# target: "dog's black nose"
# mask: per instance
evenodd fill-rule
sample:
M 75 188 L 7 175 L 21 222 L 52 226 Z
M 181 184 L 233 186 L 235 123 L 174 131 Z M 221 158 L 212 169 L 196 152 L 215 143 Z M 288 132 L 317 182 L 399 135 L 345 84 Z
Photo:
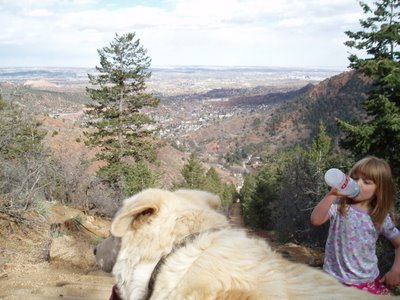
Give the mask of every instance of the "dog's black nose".
M 96 256 L 97 251 L 97 247 L 95 247 L 93 251 L 94 255 Z

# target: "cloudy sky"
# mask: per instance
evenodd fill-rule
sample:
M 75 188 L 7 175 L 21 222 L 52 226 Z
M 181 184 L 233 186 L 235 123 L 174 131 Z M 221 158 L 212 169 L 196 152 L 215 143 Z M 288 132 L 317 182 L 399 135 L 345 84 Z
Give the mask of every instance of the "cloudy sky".
M 108 46 L 117 33 L 135 32 L 152 60 L 152 66 L 175 65 L 263 66 L 302 67 L 329 67 L 345 69 L 348 65 L 348 53 L 350 49 L 343 45 L 347 38 L 343 31 L 360 29 L 359 19 L 364 17 L 357 0 L 146 0 L 0 0 L 0 67 L 22 67 L 46 66 L 69 67 L 93 67 L 100 64 L 97 49 Z

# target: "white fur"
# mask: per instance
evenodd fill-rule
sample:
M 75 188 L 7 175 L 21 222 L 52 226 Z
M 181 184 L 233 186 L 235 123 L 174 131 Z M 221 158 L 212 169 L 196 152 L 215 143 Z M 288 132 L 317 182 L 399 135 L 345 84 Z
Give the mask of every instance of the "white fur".
M 356 289 L 344 286 L 328 275 L 317 269 L 287 261 L 274 251 L 264 240 L 248 236 L 243 230 L 230 228 L 227 218 L 214 210 L 219 202 L 217 196 L 208 192 L 193 190 L 184 190 L 173 192 L 157 189 L 148 189 L 126 200 L 112 224 L 111 231 L 113 235 L 122 238 L 120 251 L 113 272 L 123 299 L 141 299 L 147 294 L 149 279 L 157 263 L 163 256 L 167 255 L 157 275 L 151 299 L 308 299 L 376 299 L 380 297 Z M 183 241 L 184 246 L 176 246 Z

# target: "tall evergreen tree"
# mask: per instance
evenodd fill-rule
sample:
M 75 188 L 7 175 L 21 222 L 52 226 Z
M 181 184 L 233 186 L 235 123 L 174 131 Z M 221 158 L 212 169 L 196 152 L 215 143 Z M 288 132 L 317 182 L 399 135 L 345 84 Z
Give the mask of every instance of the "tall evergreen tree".
M 135 194 L 146 188 L 155 187 L 159 184 L 159 179 L 157 175 L 153 173 L 147 165 L 142 161 L 140 161 L 130 168 L 124 177 L 124 194 L 128 196 Z
M 272 217 L 272 212 L 276 204 L 282 185 L 281 169 L 284 164 L 282 156 L 283 152 L 276 154 L 271 154 L 268 148 L 266 150 L 263 157 L 264 166 L 254 172 L 246 175 L 242 189 L 241 188 L 239 196 L 242 204 L 244 221 L 252 227 L 267 229 L 271 229 L 273 224 Z
M 206 172 L 202 189 L 212 192 L 219 195 L 221 202 L 221 207 L 229 207 L 232 203 L 232 201 L 238 197 L 236 189 L 234 184 L 229 184 L 224 182 L 214 167 L 212 167 Z
M 90 118 L 88 126 L 96 128 L 86 132 L 87 144 L 100 149 L 96 156 L 98 160 L 106 161 L 107 165 L 100 169 L 98 175 L 112 185 L 124 189 L 120 185 L 125 179 L 126 174 L 132 174 L 129 169 L 133 163 L 155 160 L 157 145 L 153 137 L 154 127 L 151 126 L 153 122 L 150 116 L 143 112 L 143 108 L 158 106 L 159 100 L 146 91 L 146 80 L 152 76 L 149 69 L 151 61 L 146 51 L 140 43 L 140 39 L 135 39 L 135 32 L 121 35 L 117 34 L 109 46 L 98 50 L 100 58 L 100 67 L 96 66 L 97 73 L 88 75 L 89 80 L 93 87 L 87 88 L 87 92 L 93 101 L 88 107 L 87 113 Z
M 192 153 L 189 158 L 188 162 L 183 166 L 181 173 L 184 179 L 184 183 L 182 183 L 182 186 L 188 188 L 197 189 L 201 189 L 204 187 L 205 179 L 205 170 L 200 161 L 194 153 Z
M 221 208 L 226 209 L 231 205 L 234 198 L 237 198 L 237 194 L 235 186 L 232 184 L 225 183 L 221 178 L 214 167 L 211 167 L 206 173 L 204 166 L 194 153 L 192 153 L 189 158 L 187 162 L 183 167 L 181 173 L 184 181 L 174 184 L 173 189 L 183 188 L 198 189 L 208 191 L 216 194 L 220 197 L 221 203 Z
M 282 174 L 280 182 L 281 188 L 279 194 L 275 202 L 271 213 L 274 227 L 277 230 L 278 236 L 283 242 L 293 241 L 311 245 L 313 246 L 317 245 L 322 246 L 326 240 L 326 227 L 310 228 L 310 215 L 313 208 L 324 196 L 329 189 L 324 180 L 324 175 L 327 169 L 332 167 L 336 167 L 347 171 L 350 164 L 344 156 L 334 150 L 331 137 L 326 133 L 326 129 L 323 123 L 321 122 L 317 133 L 314 137 L 310 146 L 303 147 L 297 146 L 292 149 L 288 149 L 280 155 L 284 155 L 287 157 L 282 166 Z
M 351 150 L 356 159 L 369 154 L 378 156 L 387 159 L 392 166 L 395 177 L 400 178 L 400 152 L 397 147 L 400 143 L 400 48 L 400 36 L 399 32 L 400 24 L 400 2 L 396 0 L 380 0 L 374 2 L 374 9 L 362 1 L 360 4 L 367 17 L 359 22 L 364 31 L 346 31 L 347 36 L 351 39 L 344 44 L 353 49 L 359 50 L 362 54 L 353 54 L 349 55 L 350 67 L 366 75 L 373 80 L 373 87 L 363 105 L 367 114 L 366 122 L 357 122 L 351 123 L 338 120 L 339 127 L 344 131 L 345 135 L 340 144 L 344 147 Z
M 212 192 L 216 193 L 220 193 L 223 187 L 223 185 L 222 181 L 215 168 L 213 167 L 212 167 L 206 172 L 204 180 L 204 188 L 209 191 Z

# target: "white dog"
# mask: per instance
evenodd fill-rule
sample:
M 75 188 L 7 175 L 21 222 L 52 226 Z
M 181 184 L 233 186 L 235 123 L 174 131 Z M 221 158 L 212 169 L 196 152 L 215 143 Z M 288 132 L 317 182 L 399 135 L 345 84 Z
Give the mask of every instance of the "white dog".
M 218 196 L 207 192 L 195 190 L 180 190 L 173 192 L 157 189 L 148 189 L 126 200 L 112 223 L 111 234 L 121 238 L 121 247 L 113 271 L 122 299 L 138 299 L 263 299 L 377 299 L 385 296 L 376 296 L 360 290 L 342 285 L 330 276 L 321 271 L 308 266 L 287 261 L 277 253 L 262 239 L 247 236 L 244 230 L 231 228 L 226 217 L 215 210 L 220 204 Z

